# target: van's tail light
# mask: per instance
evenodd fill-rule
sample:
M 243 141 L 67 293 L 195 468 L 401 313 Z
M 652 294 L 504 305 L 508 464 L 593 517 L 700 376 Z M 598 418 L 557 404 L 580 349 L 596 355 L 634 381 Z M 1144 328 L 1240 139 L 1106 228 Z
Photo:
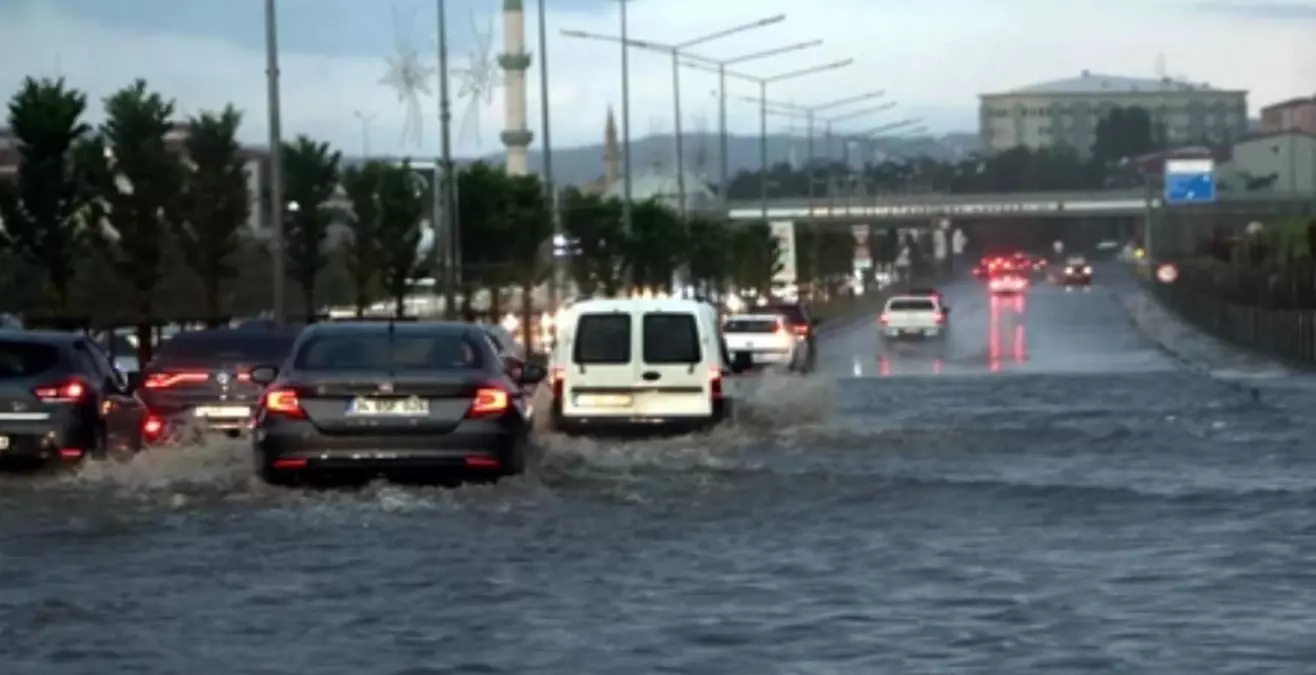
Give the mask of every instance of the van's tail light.
M 809 335 L 810 331 L 810 326 L 807 324 L 799 324 L 792 327 L 795 335 L 803 337 Z
M 263 406 L 267 414 L 281 416 L 296 419 L 305 419 L 306 415 L 300 403 L 299 396 L 295 390 L 287 388 L 277 388 L 266 391 L 263 397 Z
M 511 403 L 509 393 L 500 387 L 488 386 L 477 390 L 468 413 L 468 418 L 475 418 L 499 415 L 505 413 L 510 407 Z
M 945 322 L 946 318 L 944 311 L 938 311 L 934 318 L 935 323 L 939 324 L 943 324 Z
M 713 400 L 720 400 L 724 398 L 723 381 L 722 369 L 716 366 L 709 371 L 709 383 L 710 395 Z
M 891 316 L 889 313 L 884 313 L 879 316 L 879 322 L 884 325 L 890 324 Z
M 562 366 L 552 368 L 550 376 L 553 397 L 560 400 L 563 396 L 564 392 L 565 370 Z
M 203 372 L 166 372 L 164 373 L 151 373 L 145 379 L 142 386 L 147 389 L 160 389 L 173 387 L 182 384 L 199 384 L 208 381 L 210 377 L 209 373 Z
M 86 384 L 79 380 L 73 379 L 57 384 L 34 388 L 32 393 L 44 403 L 77 403 L 83 401 L 90 391 Z

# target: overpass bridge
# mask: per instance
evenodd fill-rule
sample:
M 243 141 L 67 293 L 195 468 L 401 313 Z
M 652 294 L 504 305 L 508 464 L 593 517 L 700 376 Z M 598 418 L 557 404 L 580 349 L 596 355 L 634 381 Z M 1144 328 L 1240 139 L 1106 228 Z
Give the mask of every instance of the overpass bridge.
M 909 221 L 930 219 L 975 220 L 1034 218 L 1141 218 L 1154 211 L 1166 210 L 1187 215 L 1232 212 L 1242 213 L 1279 207 L 1286 211 L 1301 204 L 1311 202 L 1312 196 L 1257 193 L 1221 193 L 1217 202 L 1212 204 L 1166 206 L 1158 193 L 1151 194 L 1143 188 L 1079 192 L 1052 192 L 1001 194 L 931 194 L 875 197 L 871 196 L 769 199 L 765 215 L 762 201 L 737 200 L 729 203 L 728 216 L 733 220 L 809 220 L 842 224 L 866 223 L 877 224 L 881 221 Z

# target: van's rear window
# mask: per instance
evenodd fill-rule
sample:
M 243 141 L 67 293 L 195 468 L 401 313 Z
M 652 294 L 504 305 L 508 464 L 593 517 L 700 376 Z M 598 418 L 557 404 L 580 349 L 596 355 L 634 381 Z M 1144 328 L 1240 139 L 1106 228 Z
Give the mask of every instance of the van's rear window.
M 646 313 L 643 319 L 643 350 L 644 362 L 648 364 L 693 364 L 701 361 L 701 351 L 697 326 L 693 315 L 682 313 Z
M 631 318 L 629 314 L 584 314 L 578 319 L 574 340 L 573 361 L 578 364 L 588 365 L 627 364 L 631 362 Z
M 901 300 L 891 300 L 886 309 L 890 311 L 935 311 L 936 306 L 931 300 L 915 299 L 905 299 Z

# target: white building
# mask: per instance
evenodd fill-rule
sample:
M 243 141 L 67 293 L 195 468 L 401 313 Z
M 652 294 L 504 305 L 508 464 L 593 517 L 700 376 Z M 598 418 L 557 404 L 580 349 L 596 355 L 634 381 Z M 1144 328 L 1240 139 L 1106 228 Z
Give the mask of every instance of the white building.
M 1231 159 L 1218 168 L 1219 178 L 1233 192 L 1263 192 L 1311 194 L 1316 192 L 1316 135 L 1299 132 L 1282 132 L 1255 136 L 1241 141 L 1233 146 Z
M 1092 147 L 1098 122 L 1111 110 L 1118 107 L 1140 107 L 1149 111 L 1156 128 L 1164 130 L 1166 144 L 1172 146 L 1207 141 L 1221 143 L 1244 137 L 1248 128 L 1246 91 L 1216 89 L 1211 86 L 1168 79 L 1147 79 L 1095 74 L 1084 71 L 1077 77 L 1038 84 L 1007 92 L 980 95 L 980 139 L 985 150 L 1002 151 L 1021 146 L 1036 148 L 1065 145 L 1086 153 Z

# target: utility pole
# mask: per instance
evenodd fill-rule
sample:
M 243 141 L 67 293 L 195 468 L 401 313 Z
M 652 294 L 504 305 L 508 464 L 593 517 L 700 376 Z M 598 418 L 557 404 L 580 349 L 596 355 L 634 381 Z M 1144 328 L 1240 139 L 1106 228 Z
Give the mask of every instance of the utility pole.
M 277 36 L 277 13 L 274 0 L 265 0 L 265 15 L 268 99 L 270 194 L 270 220 L 272 267 L 272 308 L 276 326 L 281 328 L 287 325 L 287 315 L 285 285 L 286 280 L 284 242 L 284 181 L 282 161 L 280 82 Z M 308 315 L 314 313 L 314 308 L 307 308 Z

